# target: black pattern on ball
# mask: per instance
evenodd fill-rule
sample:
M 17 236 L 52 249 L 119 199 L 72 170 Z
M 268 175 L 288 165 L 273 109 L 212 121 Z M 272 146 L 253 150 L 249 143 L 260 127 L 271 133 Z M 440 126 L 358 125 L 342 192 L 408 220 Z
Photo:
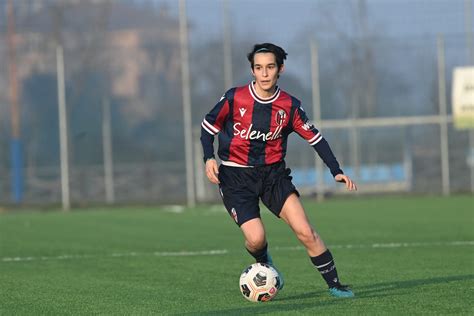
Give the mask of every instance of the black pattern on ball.
M 245 285 L 241 285 L 242 290 L 242 294 L 246 296 L 247 297 L 251 296 L 250 295 L 250 290 L 247 285 L 243 284 Z
M 276 288 L 280 288 L 280 285 L 281 281 L 279 276 L 278 276 L 274 279 L 276 279 L 276 283 L 275 286 Z
M 260 287 L 265 285 L 267 280 L 267 277 L 265 273 L 263 272 L 258 272 L 256 276 L 255 276 L 253 280 L 256 286 Z

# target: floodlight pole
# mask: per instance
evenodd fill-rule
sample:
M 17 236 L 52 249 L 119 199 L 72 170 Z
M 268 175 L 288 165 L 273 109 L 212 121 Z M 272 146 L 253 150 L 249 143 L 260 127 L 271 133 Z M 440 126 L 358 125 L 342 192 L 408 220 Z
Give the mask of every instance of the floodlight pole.
M 187 207 L 194 207 L 196 202 L 195 194 L 194 177 L 193 160 L 192 156 L 193 152 L 192 143 L 192 130 L 191 107 L 190 84 L 189 57 L 186 10 L 186 0 L 179 0 L 179 20 L 180 36 L 181 58 L 182 91 L 183 109 L 183 121 L 185 145 L 186 180 L 187 196 Z
M 318 52 L 318 48 L 317 43 L 312 38 L 310 42 L 311 62 L 312 93 L 313 113 L 313 118 L 317 127 L 320 128 L 321 116 L 320 84 L 319 79 L 319 69 Z M 317 178 L 316 181 L 316 186 L 317 200 L 320 201 L 324 200 L 324 177 L 323 173 L 324 171 L 321 159 L 315 154 L 315 169 Z

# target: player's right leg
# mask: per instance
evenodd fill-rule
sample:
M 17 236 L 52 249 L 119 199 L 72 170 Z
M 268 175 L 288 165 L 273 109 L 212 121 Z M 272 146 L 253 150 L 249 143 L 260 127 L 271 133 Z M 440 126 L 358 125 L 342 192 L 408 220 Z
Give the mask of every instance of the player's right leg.
M 258 180 L 259 174 L 252 168 L 246 168 L 223 166 L 221 165 L 219 176 L 220 184 L 219 184 L 221 196 L 228 212 L 235 222 L 242 230 L 245 240 L 245 246 L 248 252 L 255 258 L 256 262 L 267 263 L 273 266 L 273 261 L 268 251 L 268 247 L 265 235 L 265 230 L 262 222 L 260 218 Z M 283 285 L 283 280 L 281 280 L 279 290 Z
M 256 262 L 263 263 L 268 263 L 269 258 L 267 247 L 267 243 L 265 235 L 265 230 L 262 222 L 260 218 L 254 218 L 247 221 L 240 226 L 244 236 L 245 240 L 245 246 L 247 250 L 256 260 Z
M 266 240 L 265 231 L 263 223 L 260 218 L 254 218 L 244 223 L 240 226 L 244 236 L 245 240 L 245 246 L 247 250 L 255 259 L 257 263 L 265 263 L 269 264 L 273 266 L 273 261 L 271 256 L 268 250 L 268 244 Z
M 245 240 L 245 246 L 248 252 L 255 258 L 256 262 L 261 263 L 266 263 L 277 269 L 274 265 L 272 258 L 268 250 L 268 244 L 266 240 L 265 230 L 263 223 L 260 218 L 255 218 L 244 223 L 240 226 L 244 236 Z M 277 286 L 280 291 L 284 285 L 284 280 L 282 274 L 277 270 L 280 276 L 280 284 Z
M 274 266 L 272 258 L 268 250 L 268 244 L 266 240 L 266 236 L 264 227 L 263 223 L 260 218 L 254 218 L 244 223 L 240 226 L 244 236 L 245 240 L 245 246 L 247 250 L 255 259 L 257 263 L 266 263 L 270 265 L 276 269 L 276 267 Z M 280 276 L 280 283 L 278 286 L 279 291 L 284 287 L 284 282 L 282 274 L 277 270 Z

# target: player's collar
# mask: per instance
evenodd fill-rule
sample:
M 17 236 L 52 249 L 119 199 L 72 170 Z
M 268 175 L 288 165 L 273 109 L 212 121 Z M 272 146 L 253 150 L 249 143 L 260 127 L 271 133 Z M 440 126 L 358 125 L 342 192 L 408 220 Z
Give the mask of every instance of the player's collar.
M 249 89 L 250 93 L 255 100 L 260 103 L 266 104 L 274 102 L 279 96 L 280 94 L 280 89 L 277 85 L 274 93 L 271 97 L 267 98 L 263 98 L 259 96 L 258 95 L 254 87 L 255 81 L 251 81 L 248 86 L 249 86 Z

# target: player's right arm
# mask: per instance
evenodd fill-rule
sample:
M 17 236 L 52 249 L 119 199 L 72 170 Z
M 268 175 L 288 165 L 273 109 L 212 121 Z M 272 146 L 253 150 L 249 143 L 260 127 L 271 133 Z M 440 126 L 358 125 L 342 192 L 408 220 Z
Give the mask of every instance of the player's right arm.
M 219 184 L 220 182 L 218 178 L 218 172 L 219 174 L 217 162 L 215 159 L 216 158 L 211 158 L 207 160 L 205 166 L 206 176 L 208 177 L 209 181 L 215 184 Z
M 213 141 L 214 143 L 214 136 L 218 134 L 223 128 L 229 113 L 229 103 L 225 94 L 224 94 L 218 103 L 214 107 L 205 117 L 201 124 L 201 142 L 204 156 L 203 158 L 206 165 L 206 174 L 209 180 L 213 183 L 218 184 L 219 182 L 217 175 L 218 173 L 218 167 L 215 159 Z

